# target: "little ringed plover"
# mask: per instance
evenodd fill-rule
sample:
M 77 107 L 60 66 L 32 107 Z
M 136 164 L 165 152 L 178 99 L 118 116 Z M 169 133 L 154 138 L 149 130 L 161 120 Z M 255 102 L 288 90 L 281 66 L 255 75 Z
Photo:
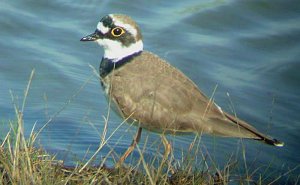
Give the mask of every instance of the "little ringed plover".
M 267 144 L 277 146 L 283 146 L 283 142 L 275 139 L 260 132 L 246 122 L 224 111 L 199 90 L 195 83 L 180 71 L 158 56 L 148 51 L 143 50 L 142 34 L 137 24 L 128 15 L 114 14 L 110 14 L 103 17 L 98 23 L 95 32 L 82 38 L 81 41 L 94 41 L 104 48 L 104 54 L 100 66 L 100 70 L 101 84 L 109 100 L 113 103 L 116 110 L 123 118 L 135 123 L 139 128 L 136 136 L 131 146 L 120 159 L 122 163 L 132 151 L 139 140 L 141 135 L 142 128 L 155 132 L 169 133 L 173 134 L 182 133 L 206 133 L 218 136 L 228 137 L 245 138 L 263 141 Z

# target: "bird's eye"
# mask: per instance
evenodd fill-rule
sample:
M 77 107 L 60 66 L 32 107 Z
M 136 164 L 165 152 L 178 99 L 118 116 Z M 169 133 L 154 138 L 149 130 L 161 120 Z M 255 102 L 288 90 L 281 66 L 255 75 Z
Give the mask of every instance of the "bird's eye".
M 116 27 L 112 29 L 111 32 L 111 33 L 114 37 L 118 37 L 125 33 L 125 30 L 123 28 L 119 27 Z

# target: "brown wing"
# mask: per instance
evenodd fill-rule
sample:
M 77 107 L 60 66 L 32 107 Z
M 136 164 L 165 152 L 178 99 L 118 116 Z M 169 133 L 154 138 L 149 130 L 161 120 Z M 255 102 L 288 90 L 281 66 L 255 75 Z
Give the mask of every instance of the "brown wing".
M 143 52 L 139 59 L 133 61 L 121 68 L 115 71 L 110 77 L 113 81 L 111 89 L 114 96 L 113 99 L 118 105 L 125 118 L 132 114 L 131 118 L 139 121 L 143 127 L 153 131 L 173 131 L 190 132 L 195 131 L 196 128 L 195 123 L 191 123 L 181 122 L 182 118 L 185 117 L 197 109 L 197 113 L 200 115 L 205 110 L 207 103 L 207 99 L 188 78 L 179 71 L 154 55 L 146 52 Z

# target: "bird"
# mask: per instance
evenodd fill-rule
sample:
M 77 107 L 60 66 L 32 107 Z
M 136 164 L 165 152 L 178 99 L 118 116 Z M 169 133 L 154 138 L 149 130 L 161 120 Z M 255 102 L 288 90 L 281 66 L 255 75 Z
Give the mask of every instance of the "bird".
M 94 41 L 104 48 L 104 54 L 101 61 L 99 70 L 101 85 L 109 102 L 113 104 L 113 109 L 124 119 L 138 127 L 138 130 L 130 146 L 118 162 L 122 163 L 133 150 L 140 139 L 143 128 L 153 132 L 168 134 L 188 134 L 193 133 L 200 134 L 205 133 L 217 136 L 225 137 L 242 138 L 257 140 L 273 146 L 282 147 L 284 143 L 267 135 L 262 133 L 248 123 L 226 112 L 211 99 L 204 94 L 192 80 L 168 62 L 153 53 L 143 49 L 143 42 L 141 30 L 137 24 L 130 16 L 122 14 L 108 14 L 101 18 L 97 25 L 95 32 L 84 37 L 79 41 Z

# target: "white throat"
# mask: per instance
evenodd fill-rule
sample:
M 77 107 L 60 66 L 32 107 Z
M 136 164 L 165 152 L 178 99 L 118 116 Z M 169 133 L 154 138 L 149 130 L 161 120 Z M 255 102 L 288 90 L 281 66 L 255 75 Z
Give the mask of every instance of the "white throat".
M 137 41 L 137 42 L 132 44 L 127 47 L 122 45 L 120 42 L 112 40 L 106 39 L 98 39 L 97 42 L 99 45 L 103 46 L 104 50 L 104 58 L 106 58 L 112 60 L 113 62 L 117 62 L 122 59 L 128 56 L 141 51 L 143 50 L 143 44 L 142 40 Z

